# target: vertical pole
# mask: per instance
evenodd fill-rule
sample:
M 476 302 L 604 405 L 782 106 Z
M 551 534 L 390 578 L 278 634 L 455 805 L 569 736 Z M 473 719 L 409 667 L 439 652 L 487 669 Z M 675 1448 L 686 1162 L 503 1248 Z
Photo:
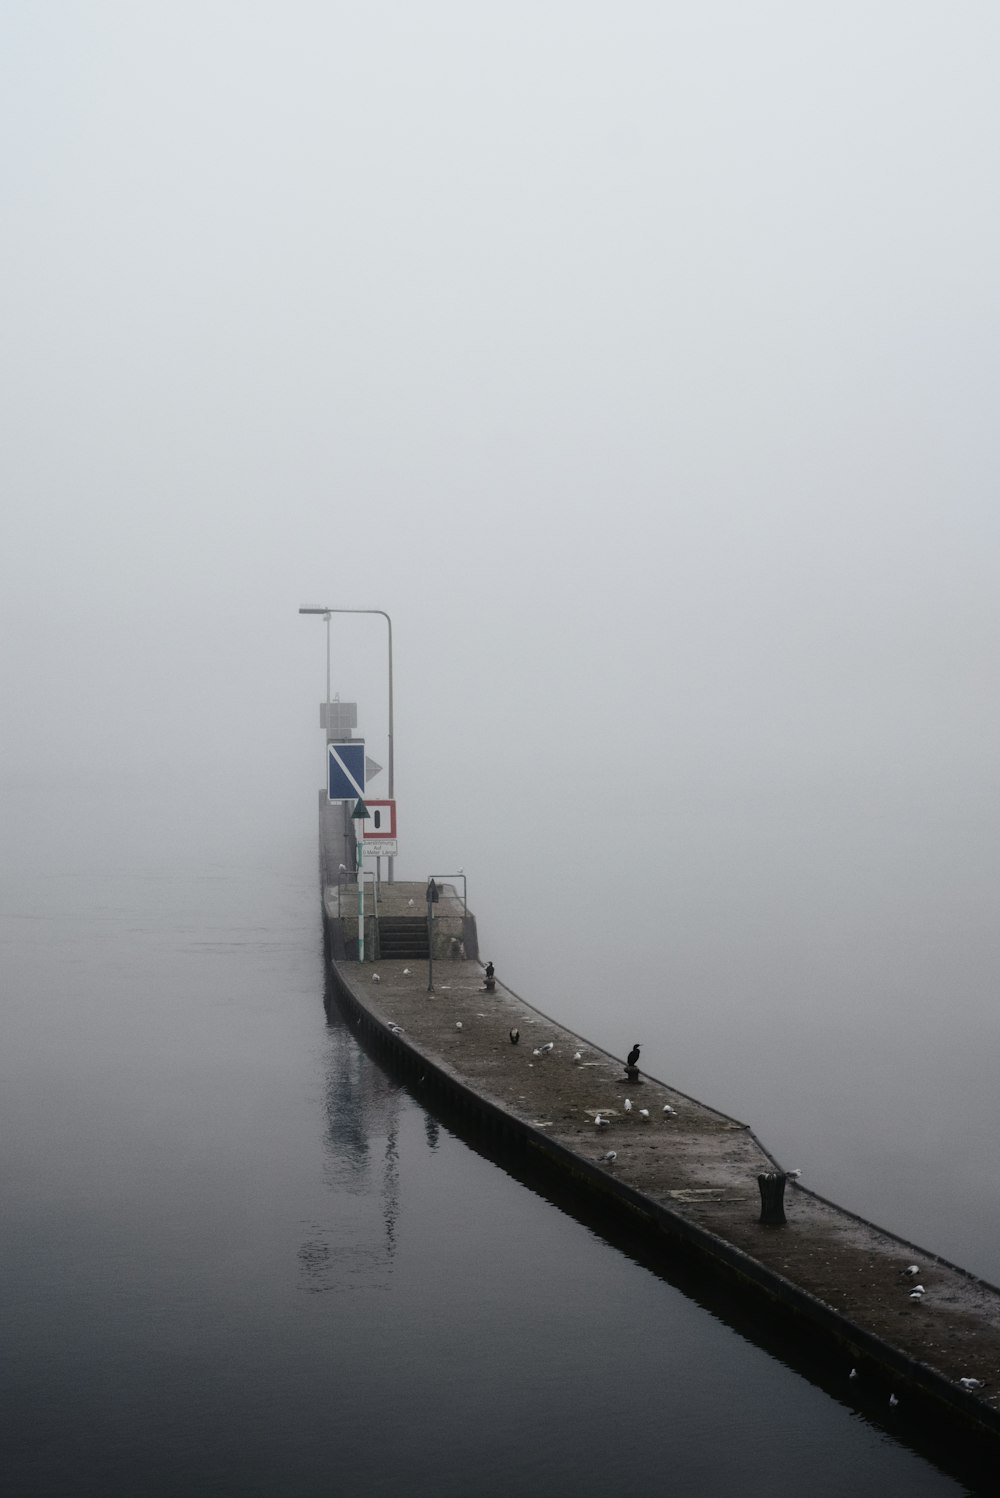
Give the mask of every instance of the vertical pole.
M 363 843 L 359 840 L 357 847 L 357 874 L 358 896 L 358 959 L 361 964 L 365 961 L 364 907 L 363 849 Z
M 331 735 L 331 616 L 328 611 L 325 616 L 326 628 L 326 739 L 328 743 Z
M 433 881 L 429 881 L 427 888 L 427 920 L 428 942 L 428 993 L 434 993 L 433 976 Z
M 393 672 L 392 649 L 392 628 L 390 616 L 386 613 L 388 632 L 388 792 L 390 800 L 394 799 L 394 737 L 393 714 Z M 387 863 L 389 884 L 394 883 L 394 859 L 389 857 Z

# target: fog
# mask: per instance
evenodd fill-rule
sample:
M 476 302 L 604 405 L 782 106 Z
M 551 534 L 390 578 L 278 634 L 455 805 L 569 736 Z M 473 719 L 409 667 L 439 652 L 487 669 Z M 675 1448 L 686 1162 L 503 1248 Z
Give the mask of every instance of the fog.
M 398 878 L 464 867 L 486 954 L 525 997 L 620 1053 L 639 1038 L 649 1070 L 747 1119 L 805 1182 L 997 1278 L 996 1047 L 998 452 L 997 10 L 985 4 L 598 4 L 320 3 L 10 4 L 0 17 L 4 486 L 0 541 L 4 799 L 50 784 L 53 824 L 71 859 L 113 860 L 128 845 L 211 847 L 254 825 L 262 845 L 314 848 L 326 634 L 300 605 L 386 609 L 393 619 Z M 358 705 L 371 756 L 386 764 L 386 629 L 380 618 L 334 619 L 332 689 Z M 149 827 L 115 814 L 116 788 L 149 785 Z

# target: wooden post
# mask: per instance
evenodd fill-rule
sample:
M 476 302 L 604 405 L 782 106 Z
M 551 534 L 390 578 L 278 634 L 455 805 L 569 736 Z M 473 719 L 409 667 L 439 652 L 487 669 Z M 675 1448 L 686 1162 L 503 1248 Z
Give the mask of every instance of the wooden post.
M 759 1222 L 764 1225 L 785 1225 L 786 1221 L 783 1204 L 784 1193 L 787 1176 L 779 1171 L 759 1174 L 757 1178 L 761 1197 L 761 1211 Z

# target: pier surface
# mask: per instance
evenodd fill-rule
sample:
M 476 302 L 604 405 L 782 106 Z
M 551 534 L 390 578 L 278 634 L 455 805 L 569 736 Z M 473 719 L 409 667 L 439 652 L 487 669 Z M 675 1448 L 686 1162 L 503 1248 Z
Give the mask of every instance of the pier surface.
M 454 955 L 434 958 L 434 992 L 428 992 L 428 960 L 389 958 L 370 962 L 334 961 L 334 975 L 343 993 L 393 1050 L 420 1063 L 503 1119 L 561 1166 L 651 1218 L 658 1226 L 813 1322 L 843 1355 L 845 1380 L 853 1363 L 887 1381 L 886 1387 L 917 1391 L 985 1434 L 1000 1435 L 1000 1291 L 949 1263 L 892 1235 L 790 1181 L 785 1194 L 786 1225 L 761 1226 L 758 1176 L 781 1169 L 748 1127 L 640 1071 L 638 1080 L 629 1080 L 622 1060 L 597 1049 L 526 1003 L 497 980 L 494 993 L 487 992 L 481 963 Z M 423 884 L 383 885 L 384 909 L 425 913 Z M 444 931 L 461 920 L 463 903 L 448 889 L 439 910 Z M 337 914 L 336 887 L 323 890 L 328 922 Z M 959 1381 L 965 1377 L 984 1381 L 984 1387 L 968 1392 Z M 910 1299 L 917 1279 L 926 1293 Z M 914 1263 L 920 1276 L 904 1273 Z

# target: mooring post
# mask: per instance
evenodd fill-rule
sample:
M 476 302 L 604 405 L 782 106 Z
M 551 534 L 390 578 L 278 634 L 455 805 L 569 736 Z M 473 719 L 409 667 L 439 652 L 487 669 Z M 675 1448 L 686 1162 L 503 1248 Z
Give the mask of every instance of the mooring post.
M 786 1225 L 783 1203 L 784 1192 L 787 1178 L 783 1172 L 760 1173 L 757 1178 L 761 1197 L 761 1211 L 759 1222 L 764 1225 Z

